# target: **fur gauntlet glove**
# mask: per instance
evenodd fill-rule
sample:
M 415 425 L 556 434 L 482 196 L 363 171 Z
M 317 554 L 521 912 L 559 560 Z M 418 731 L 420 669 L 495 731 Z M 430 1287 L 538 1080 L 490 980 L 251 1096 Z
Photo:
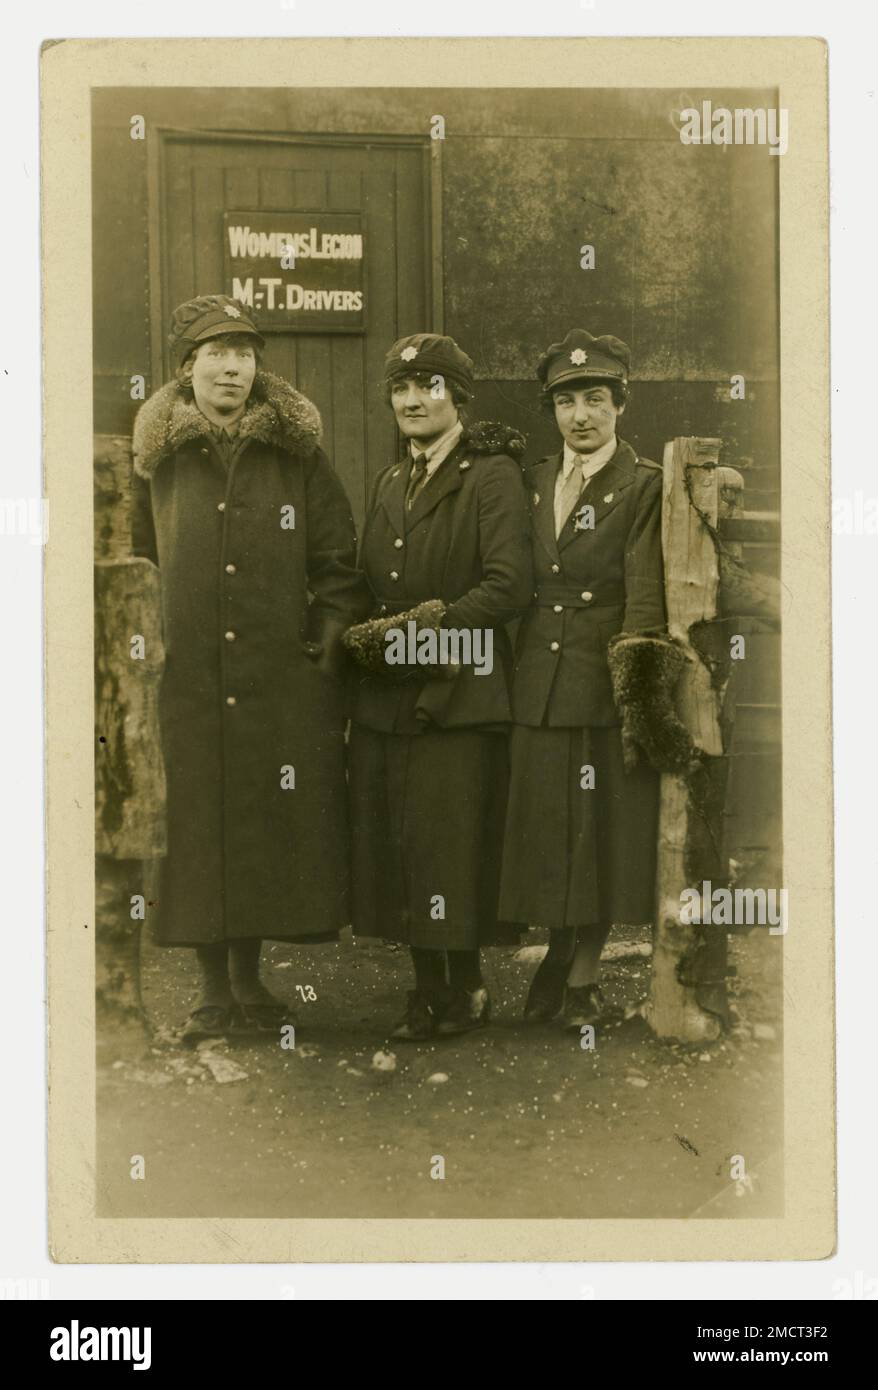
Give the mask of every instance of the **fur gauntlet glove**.
M 608 660 L 616 706 L 622 718 L 622 743 L 626 770 L 631 771 L 644 753 L 655 771 L 681 774 L 686 771 L 694 755 L 694 747 L 689 733 L 677 716 L 674 698 L 675 688 L 687 658 L 682 649 L 667 638 L 649 637 L 631 633 L 618 633 L 609 643 Z

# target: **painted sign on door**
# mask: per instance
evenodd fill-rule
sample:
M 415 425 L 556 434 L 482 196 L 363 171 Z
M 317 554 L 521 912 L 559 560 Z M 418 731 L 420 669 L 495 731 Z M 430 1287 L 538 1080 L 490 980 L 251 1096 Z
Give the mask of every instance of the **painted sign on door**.
M 224 212 L 224 252 L 226 293 L 255 310 L 262 331 L 333 332 L 357 333 L 365 330 L 365 302 L 362 218 L 358 213 L 308 212 L 270 212 L 254 210 Z

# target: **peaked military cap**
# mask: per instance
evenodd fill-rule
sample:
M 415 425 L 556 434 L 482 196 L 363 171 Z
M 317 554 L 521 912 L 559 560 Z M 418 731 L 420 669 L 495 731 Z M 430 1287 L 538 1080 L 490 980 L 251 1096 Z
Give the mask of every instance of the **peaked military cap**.
M 537 375 L 545 395 L 562 385 L 578 380 L 598 379 L 615 380 L 627 384 L 630 361 L 630 349 L 621 339 L 608 335 L 595 337 L 584 329 L 572 329 L 561 342 L 551 344 L 542 355 L 537 366 Z

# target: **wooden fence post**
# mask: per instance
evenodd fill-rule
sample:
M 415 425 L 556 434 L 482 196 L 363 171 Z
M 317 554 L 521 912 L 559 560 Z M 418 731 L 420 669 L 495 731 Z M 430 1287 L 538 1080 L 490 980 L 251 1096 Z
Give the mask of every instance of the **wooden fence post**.
M 645 1017 L 657 1035 L 694 1043 L 718 1037 L 724 1022 L 725 990 L 722 984 L 713 1008 L 705 1008 L 699 996 L 699 975 L 704 976 L 706 947 L 713 975 L 725 960 L 725 933 L 682 921 L 682 891 L 725 876 L 720 853 L 723 778 L 722 685 L 716 680 L 721 653 L 706 650 L 704 639 L 719 611 L 720 565 L 714 538 L 719 517 L 718 461 L 719 439 L 676 438 L 664 451 L 663 538 L 669 633 L 685 650 L 689 659 L 680 679 L 677 698 L 678 713 L 703 757 L 694 778 L 665 773 L 661 780 L 657 881 L 651 989 Z M 722 938 L 721 960 L 717 954 L 717 943 L 706 938 L 706 930 Z
M 132 558 L 129 497 L 131 451 L 129 438 L 98 435 L 95 440 L 94 503 L 95 540 L 96 871 L 96 999 L 100 1018 L 146 1027 L 140 988 L 139 956 L 142 924 L 150 909 L 150 864 L 165 852 L 165 783 L 158 724 L 158 687 L 164 663 L 158 569 L 147 559 Z
M 734 718 L 733 702 L 725 699 L 731 667 L 730 640 L 742 618 L 761 620 L 776 628 L 780 614 L 780 585 L 776 579 L 748 571 L 742 560 L 742 541 L 775 540 L 779 534 L 778 516 L 772 513 L 743 513 L 744 479 L 735 469 L 718 466 L 719 439 L 677 438 L 666 446 L 664 455 L 663 540 L 669 632 L 690 657 L 677 686 L 677 711 L 698 753 L 697 764 L 688 776 L 662 775 L 661 788 L 652 981 L 645 1014 L 656 1035 L 693 1043 L 716 1038 L 727 1021 L 727 934 L 723 927 L 683 921 L 681 894 L 708 881 L 716 888 L 727 886 L 729 866 L 723 839 L 723 814 L 728 774 L 728 756 Z

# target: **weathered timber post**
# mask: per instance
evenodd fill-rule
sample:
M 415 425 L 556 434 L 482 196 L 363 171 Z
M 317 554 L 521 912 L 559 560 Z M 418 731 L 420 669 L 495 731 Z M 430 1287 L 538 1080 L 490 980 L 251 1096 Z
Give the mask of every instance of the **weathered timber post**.
M 661 783 L 652 981 L 645 1014 L 655 1034 L 693 1043 L 718 1037 L 724 1021 L 724 987 L 710 1010 L 699 1001 L 698 975 L 704 972 L 705 932 L 714 931 L 681 920 L 681 893 L 709 879 L 723 878 L 720 848 L 723 778 L 716 775 L 724 764 L 721 718 L 722 692 L 703 642 L 697 641 L 719 613 L 720 560 L 714 540 L 719 510 L 717 461 L 721 441 L 713 439 L 678 438 L 664 447 L 663 542 L 669 632 L 690 657 L 680 677 L 676 709 L 701 757 L 697 768 L 689 775 L 663 774 Z M 723 969 L 725 956 L 725 932 L 721 932 Z
M 96 861 L 96 1000 L 100 1019 L 145 1026 L 140 987 L 140 929 L 150 908 L 150 863 L 165 853 L 165 783 L 158 728 L 158 687 L 164 662 L 158 571 L 149 560 L 132 557 L 129 495 L 131 467 L 130 439 L 116 436 L 96 436 L 94 480 L 95 564 Z
M 679 438 L 666 446 L 664 457 L 663 539 L 669 632 L 690 656 L 677 691 L 677 713 L 689 732 L 697 755 L 687 776 L 663 775 L 661 789 L 652 984 L 645 1015 L 657 1035 L 694 1043 L 717 1037 L 727 1020 L 727 935 L 723 927 L 681 920 L 681 893 L 710 881 L 715 888 L 727 886 L 729 865 L 721 831 L 735 705 L 725 697 L 731 668 L 730 642 L 741 617 L 755 617 L 776 625 L 780 611 L 780 586 L 776 580 L 749 572 L 743 562 L 741 541 L 775 539 L 779 529 L 774 514 L 746 514 L 742 511 L 744 479 L 735 469 L 717 466 L 720 440 Z

